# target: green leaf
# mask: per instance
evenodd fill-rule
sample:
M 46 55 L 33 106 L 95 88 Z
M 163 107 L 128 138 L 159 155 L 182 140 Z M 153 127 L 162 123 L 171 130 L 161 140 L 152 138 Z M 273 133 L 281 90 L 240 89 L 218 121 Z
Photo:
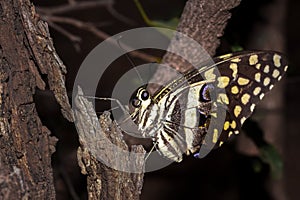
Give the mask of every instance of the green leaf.
M 236 52 L 244 50 L 243 49 L 243 47 L 237 44 L 236 45 L 232 45 L 231 48 L 232 52 Z
M 282 176 L 283 166 L 283 162 L 281 157 L 275 147 L 269 144 L 262 145 L 264 146 L 259 147 L 260 153 L 260 157 L 262 160 L 263 162 L 268 163 L 271 169 L 271 174 L 273 178 L 278 179 Z
M 142 6 L 139 0 L 134 0 L 135 5 L 137 6 L 138 10 L 140 13 L 145 23 L 149 26 L 164 28 L 172 29 L 172 30 L 176 29 L 177 26 L 179 21 L 179 18 L 175 17 L 170 19 L 171 20 L 150 20 L 148 16 Z M 169 34 L 169 32 L 165 32 L 162 30 L 157 30 L 169 38 L 173 37 Z

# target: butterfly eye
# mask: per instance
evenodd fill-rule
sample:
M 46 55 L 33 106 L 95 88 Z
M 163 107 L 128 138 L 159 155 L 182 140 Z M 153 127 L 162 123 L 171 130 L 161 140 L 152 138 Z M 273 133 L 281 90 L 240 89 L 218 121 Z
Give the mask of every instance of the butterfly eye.
M 141 105 L 141 101 L 139 99 L 135 98 L 134 99 L 133 98 L 131 102 L 133 106 L 137 108 L 138 107 Z
M 140 98 L 143 100 L 147 100 L 149 97 L 149 92 L 145 90 L 141 92 L 141 94 Z
M 205 84 L 205 86 L 204 84 L 200 91 L 200 101 L 204 102 L 208 102 L 211 101 L 211 97 L 210 94 L 213 89 L 213 87 L 214 86 L 210 85 Z

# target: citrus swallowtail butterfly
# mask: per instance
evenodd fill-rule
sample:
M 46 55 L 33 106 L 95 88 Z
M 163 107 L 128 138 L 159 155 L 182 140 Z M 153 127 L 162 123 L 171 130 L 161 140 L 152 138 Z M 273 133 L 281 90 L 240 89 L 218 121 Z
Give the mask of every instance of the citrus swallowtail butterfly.
M 215 67 L 209 66 L 204 66 L 199 69 L 190 71 L 181 78 L 176 79 L 151 96 L 145 87 L 139 88 L 131 100 L 132 109 L 130 115 L 133 120 L 142 134 L 152 137 L 155 148 L 164 156 L 172 160 L 181 162 L 183 153 L 189 154 L 197 152 L 204 145 L 209 143 L 219 145 L 219 146 L 231 136 L 239 133 L 244 122 L 252 113 L 257 103 L 262 100 L 266 93 L 271 90 L 276 82 L 280 81 L 288 67 L 286 59 L 279 53 L 271 51 L 250 51 L 248 52 L 238 52 L 221 56 L 214 59 Z M 217 124 L 214 119 L 218 117 L 217 109 L 223 109 L 225 114 L 222 123 Z M 210 126 L 212 131 L 209 137 L 206 137 Z M 188 85 L 182 84 L 183 80 L 187 81 Z M 211 100 L 213 95 L 215 95 L 215 101 Z M 213 128 L 221 125 L 221 129 Z

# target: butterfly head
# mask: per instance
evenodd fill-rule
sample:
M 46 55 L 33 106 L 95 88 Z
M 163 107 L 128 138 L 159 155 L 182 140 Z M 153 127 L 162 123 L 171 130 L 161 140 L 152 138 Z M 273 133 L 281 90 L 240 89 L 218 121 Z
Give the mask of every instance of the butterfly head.
M 130 101 L 130 106 L 133 110 L 138 111 L 145 110 L 149 107 L 152 102 L 152 100 L 149 92 L 147 91 L 145 86 L 138 88 L 137 90 L 131 98 Z

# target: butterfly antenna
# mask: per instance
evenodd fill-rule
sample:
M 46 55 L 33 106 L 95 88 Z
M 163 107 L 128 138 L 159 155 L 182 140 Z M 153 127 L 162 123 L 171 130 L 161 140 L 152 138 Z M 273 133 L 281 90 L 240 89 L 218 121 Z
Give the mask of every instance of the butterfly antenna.
M 112 111 L 120 108 L 120 106 L 115 106 L 117 107 L 114 107 L 108 110 L 106 110 L 104 111 L 111 112 Z M 103 114 L 104 112 L 103 111 L 101 112 L 102 111 L 98 112 L 96 111 L 97 114 Z
M 87 98 L 100 100 L 109 101 L 115 101 L 118 105 L 117 109 L 118 108 L 122 108 L 120 109 L 125 113 L 123 114 L 128 113 L 125 108 L 120 102 L 118 99 L 110 98 L 99 97 L 89 96 L 81 95 L 79 96 L 83 96 Z M 113 108 L 111 109 L 115 109 L 117 108 Z
M 122 36 L 117 40 L 117 43 L 121 50 L 122 49 L 125 53 L 125 55 L 127 59 L 128 59 L 130 63 L 133 67 L 138 77 L 141 82 L 141 83 L 145 83 L 144 82 L 139 72 L 136 68 L 136 65 L 133 60 L 122 46 L 120 42 L 120 40 Z

